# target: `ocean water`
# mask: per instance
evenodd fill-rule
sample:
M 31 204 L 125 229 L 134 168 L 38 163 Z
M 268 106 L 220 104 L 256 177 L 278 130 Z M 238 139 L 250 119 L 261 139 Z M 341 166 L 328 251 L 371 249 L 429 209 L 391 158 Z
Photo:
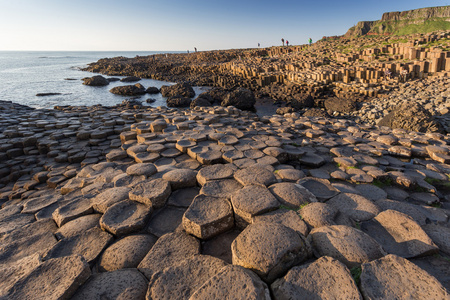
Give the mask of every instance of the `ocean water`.
M 5 51 L 0 51 L 0 100 L 11 101 L 37 108 L 52 108 L 56 105 L 92 105 L 101 104 L 105 106 L 112 106 L 120 103 L 129 97 L 114 95 L 108 91 L 115 86 L 133 84 L 135 83 L 112 82 L 106 87 L 93 87 L 83 85 L 81 79 L 85 77 L 90 77 L 97 74 L 81 71 L 79 69 L 102 58 L 121 56 L 127 57 L 144 56 L 163 52 L 39 52 L 19 51 L 15 52 Z M 144 105 L 159 106 L 164 106 L 166 99 L 159 94 L 155 95 L 146 94 L 140 98 Z M 143 78 L 140 82 L 144 87 L 155 86 L 159 88 L 163 85 L 170 85 L 171 83 Z M 61 95 L 38 97 L 37 93 L 61 93 Z M 194 87 L 196 94 L 203 92 L 206 88 Z M 149 105 L 144 101 L 150 97 L 157 101 Z

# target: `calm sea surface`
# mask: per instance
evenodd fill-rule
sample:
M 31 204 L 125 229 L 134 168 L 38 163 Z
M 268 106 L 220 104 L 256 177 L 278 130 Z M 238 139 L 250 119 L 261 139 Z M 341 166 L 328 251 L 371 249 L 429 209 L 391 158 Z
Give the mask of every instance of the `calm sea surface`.
M 108 92 L 111 88 L 121 85 L 126 85 L 131 83 L 113 82 L 104 87 L 93 87 L 83 85 L 80 79 L 97 75 L 93 73 L 80 71 L 79 68 L 83 67 L 102 58 L 120 56 L 133 57 L 137 55 L 144 56 L 163 52 L 32 52 L 22 51 L 18 52 L 0 51 L 0 100 L 11 101 L 37 108 L 51 108 L 57 105 L 90 105 L 101 104 L 105 106 L 110 106 L 118 104 L 128 97 L 119 96 Z M 170 83 L 148 79 L 139 81 L 144 87 L 155 86 L 159 88 L 163 85 L 167 85 Z M 165 105 L 165 99 L 160 95 L 147 95 L 141 97 L 142 102 L 151 97 L 157 101 L 150 106 L 158 106 Z M 36 93 L 60 93 L 63 95 L 36 97 Z M 194 88 L 197 94 L 203 92 L 202 88 Z

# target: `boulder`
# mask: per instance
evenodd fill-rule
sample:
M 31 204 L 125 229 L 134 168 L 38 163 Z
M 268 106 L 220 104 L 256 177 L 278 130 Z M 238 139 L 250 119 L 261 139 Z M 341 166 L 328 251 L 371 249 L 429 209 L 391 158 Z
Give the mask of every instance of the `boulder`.
M 309 108 L 304 112 L 303 116 L 308 117 L 316 117 L 327 118 L 331 118 L 331 117 L 325 110 L 318 108 Z
M 149 87 L 146 89 L 146 93 L 151 94 L 156 94 L 160 93 L 160 90 L 156 87 Z
M 396 128 L 420 132 L 443 132 L 442 126 L 433 117 L 429 112 L 422 107 L 419 103 L 415 102 L 407 102 L 397 107 L 391 112 L 379 121 L 377 125 L 390 127 L 394 129 Z
M 174 96 L 172 96 L 167 99 L 166 102 L 168 107 L 189 107 L 191 103 L 191 99 L 178 95 Z
M 271 282 L 283 274 L 293 266 L 302 262 L 310 256 L 310 248 L 308 243 L 302 235 L 292 229 L 276 223 L 259 222 L 250 225 L 234 240 L 231 247 L 233 264 L 242 266 L 253 271 L 261 277 L 265 282 Z
M 209 100 L 199 96 L 190 103 L 190 107 L 192 108 L 197 107 L 210 107 L 212 105 L 210 101 Z
M 167 86 L 163 85 L 160 90 L 163 97 L 184 96 L 182 97 L 191 98 L 195 96 L 195 92 L 191 86 L 189 84 L 185 83 L 179 83 L 171 86 Z
M 347 267 L 352 268 L 358 266 L 362 263 L 371 261 L 382 257 L 386 254 L 377 241 L 365 233 L 357 229 L 348 226 L 338 225 L 332 225 L 313 229 L 310 233 L 309 237 L 311 237 L 314 250 L 316 257 L 326 256 L 330 256 L 345 264 Z
M 313 300 L 328 299 L 346 299 L 363 300 L 349 270 L 346 266 L 337 260 L 326 256 L 324 256 L 311 263 L 299 266 L 293 267 L 284 277 L 279 279 L 272 283 L 271 288 L 275 299 L 309 299 Z
M 236 89 L 226 95 L 221 103 L 221 106 L 227 107 L 228 106 L 233 106 L 239 109 L 244 110 L 249 110 L 253 109 L 256 102 L 255 96 L 254 96 L 253 92 L 247 89 L 243 88 L 236 88 Z
M 406 259 L 405 259 L 392 254 L 362 265 L 362 270 L 360 280 L 361 292 L 365 299 L 397 299 L 401 300 L 405 299 L 450 299 L 450 295 L 438 280 L 425 271 Z
M 335 112 L 349 113 L 357 110 L 356 101 L 353 99 L 340 98 L 336 97 L 332 97 L 325 100 L 324 103 L 326 110 Z
M 143 95 L 146 93 L 145 89 L 139 86 L 135 85 L 124 85 L 126 86 L 121 86 L 115 87 L 110 90 L 111 93 L 124 96 L 138 96 Z
M 134 76 L 130 76 L 120 79 L 121 82 L 136 82 L 141 80 L 141 78 Z
M 96 75 L 98 76 L 95 76 L 87 78 L 83 78 L 83 83 L 84 85 L 93 86 L 105 86 L 109 84 L 109 81 L 104 77 L 100 75 Z
M 290 102 L 292 107 L 296 109 L 310 108 L 314 106 L 314 101 L 312 96 L 308 94 L 295 94 Z

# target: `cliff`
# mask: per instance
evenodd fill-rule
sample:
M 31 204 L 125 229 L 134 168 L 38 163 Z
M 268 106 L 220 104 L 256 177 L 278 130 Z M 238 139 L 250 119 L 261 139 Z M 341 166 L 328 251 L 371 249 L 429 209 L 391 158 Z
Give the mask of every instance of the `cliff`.
M 345 35 L 347 37 L 352 37 L 375 34 L 382 35 L 399 35 L 415 33 L 426 33 L 441 30 L 450 30 L 450 6 L 443 6 L 441 7 L 431 7 L 399 12 L 388 12 L 383 14 L 381 20 L 375 21 L 362 21 L 357 23 L 357 25 L 349 29 Z

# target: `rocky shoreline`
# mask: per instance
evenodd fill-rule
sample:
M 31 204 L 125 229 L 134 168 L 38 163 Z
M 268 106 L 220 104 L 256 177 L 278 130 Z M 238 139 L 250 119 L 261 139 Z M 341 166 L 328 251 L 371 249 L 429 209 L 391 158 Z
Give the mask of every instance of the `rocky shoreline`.
M 101 298 L 144 299 L 221 299 L 231 296 L 238 299 L 310 299 L 334 298 L 357 299 L 449 299 L 450 281 L 450 181 L 450 157 L 449 136 L 438 133 L 424 133 L 358 123 L 350 119 L 307 117 L 296 112 L 263 117 L 231 106 L 215 106 L 173 109 L 164 107 L 57 107 L 53 110 L 33 109 L 13 103 L 0 102 L 0 204 L 0 299 L 96 299 Z

